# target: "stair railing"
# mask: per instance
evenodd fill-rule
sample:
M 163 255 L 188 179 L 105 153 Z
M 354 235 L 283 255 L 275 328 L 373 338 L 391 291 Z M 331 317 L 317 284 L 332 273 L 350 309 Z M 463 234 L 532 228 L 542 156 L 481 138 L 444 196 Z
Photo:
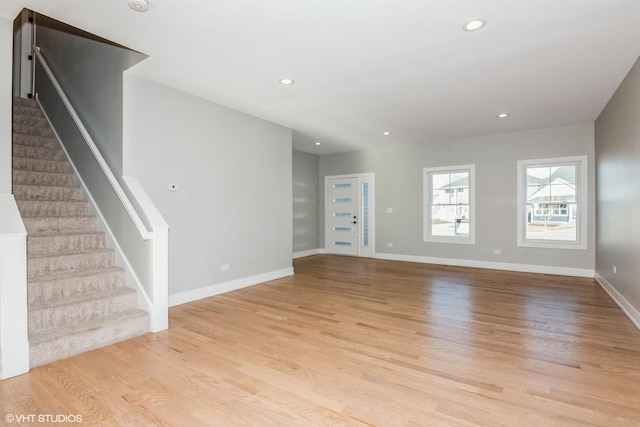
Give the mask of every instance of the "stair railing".
M 89 196 L 104 222 L 133 277 L 143 298 L 142 303 L 151 314 L 151 331 L 156 332 L 168 328 L 168 225 L 160 213 L 135 177 L 122 177 L 126 190 L 111 170 L 65 93 L 38 47 L 34 45 L 34 56 L 37 60 L 36 68 L 37 100 L 61 143 Z M 133 229 L 137 232 L 139 239 L 132 239 Z M 96 164 L 102 174 L 96 174 Z M 108 217 L 116 219 L 110 222 Z M 129 222 L 123 221 L 128 216 Z

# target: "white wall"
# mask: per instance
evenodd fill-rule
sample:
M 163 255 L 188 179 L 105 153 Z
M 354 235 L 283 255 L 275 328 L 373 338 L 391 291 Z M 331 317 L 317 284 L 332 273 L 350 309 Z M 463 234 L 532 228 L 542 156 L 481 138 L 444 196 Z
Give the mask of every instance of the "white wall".
M 481 266 L 563 274 L 592 275 L 595 261 L 595 205 L 594 140 L 592 123 L 563 127 L 475 137 L 463 139 L 405 146 L 390 146 L 379 149 L 320 157 L 320 177 L 350 173 L 374 172 L 376 176 L 376 245 L 378 256 L 393 259 L 440 260 L 457 265 Z M 517 247 L 516 204 L 516 161 L 521 160 L 570 156 L 588 155 L 589 217 L 588 250 L 545 249 Z M 423 243 L 423 190 L 422 181 L 423 167 L 476 164 L 476 245 Z M 501 255 L 493 255 L 493 249 L 500 249 Z M 320 200 L 321 213 L 324 208 L 324 201 Z M 387 208 L 393 208 L 393 214 L 386 213 Z M 320 214 L 320 220 L 323 228 L 324 215 Z M 324 246 L 324 237 L 321 232 L 321 245 Z M 394 247 L 387 247 L 387 243 L 393 243 Z
M 270 278 L 292 274 L 292 131 L 286 128 L 131 75 L 124 75 L 124 175 L 136 176 L 169 224 L 169 294 L 171 305 L 203 297 Z M 170 184 L 178 185 L 178 192 L 167 191 Z M 229 265 L 229 271 L 221 271 L 221 265 Z
M 640 178 L 638 174 L 640 159 L 640 62 L 639 59 L 626 77 L 595 123 L 595 150 L 597 170 L 598 195 L 597 206 L 597 241 L 596 268 L 598 279 L 612 295 L 640 329 L 640 236 Z M 617 273 L 612 273 L 615 265 Z
M 12 64 L 13 56 L 12 52 L 13 48 L 13 22 L 0 17 L 0 194 L 12 194 L 11 169 L 12 111 Z

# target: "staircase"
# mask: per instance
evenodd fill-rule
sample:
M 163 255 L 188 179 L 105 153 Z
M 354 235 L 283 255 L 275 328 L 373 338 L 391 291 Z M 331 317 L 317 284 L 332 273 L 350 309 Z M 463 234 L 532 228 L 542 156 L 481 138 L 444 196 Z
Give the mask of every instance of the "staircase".
M 115 252 L 106 247 L 105 233 L 97 231 L 97 218 L 89 213 L 89 205 L 75 179 L 65 155 L 37 103 L 29 99 L 15 98 L 13 109 L 13 192 L 27 231 L 28 299 L 28 321 L 31 368 L 142 334 L 149 331 L 149 317 L 147 313 L 137 309 L 137 296 L 135 291 L 125 286 L 125 271 L 115 266 Z

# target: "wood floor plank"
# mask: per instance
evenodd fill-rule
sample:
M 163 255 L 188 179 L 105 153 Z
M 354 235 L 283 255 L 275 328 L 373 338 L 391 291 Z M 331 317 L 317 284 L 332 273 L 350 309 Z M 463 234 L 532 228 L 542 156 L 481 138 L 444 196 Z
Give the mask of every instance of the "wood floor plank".
M 170 309 L 170 330 L 149 334 L 37 368 L 25 375 L 0 382 L 0 426 L 31 425 L 27 422 L 8 422 L 5 415 L 76 414 L 83 416 L 83 425 L 144 426 L 430 426 L 640 426 L 640 333 L 593 279 L 496 271 L 323 255 L 294 260 L 296 275 Z

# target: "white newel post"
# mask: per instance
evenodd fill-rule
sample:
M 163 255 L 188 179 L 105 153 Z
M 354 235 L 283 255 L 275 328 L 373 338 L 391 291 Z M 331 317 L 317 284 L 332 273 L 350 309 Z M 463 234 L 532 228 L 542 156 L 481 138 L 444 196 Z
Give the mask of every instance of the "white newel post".
M 165 223 L 155 228 L 155 238 L 153 244 L 153 279 L 154 283 L 153 310 L 151 314 L 151 331 L 156 332 L 168 329 L 168 252 L 169 248 L 168 243 L 168 227 Z
M 0 199 L 0 341 L 0 379 L 5 379 L 29 372 L 29 355 L 27 305 L 27 272 L 26 231 L 13 196 L 9 194 L 1 194 Z

